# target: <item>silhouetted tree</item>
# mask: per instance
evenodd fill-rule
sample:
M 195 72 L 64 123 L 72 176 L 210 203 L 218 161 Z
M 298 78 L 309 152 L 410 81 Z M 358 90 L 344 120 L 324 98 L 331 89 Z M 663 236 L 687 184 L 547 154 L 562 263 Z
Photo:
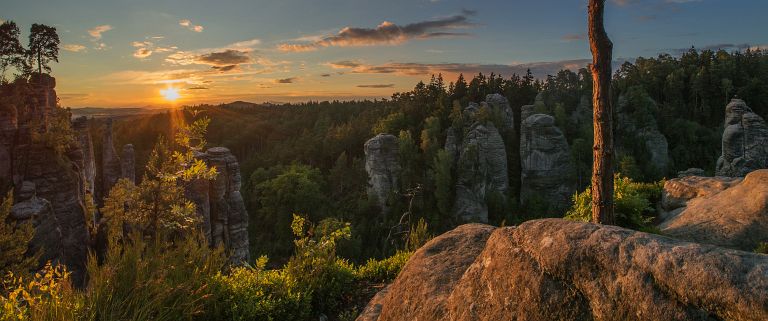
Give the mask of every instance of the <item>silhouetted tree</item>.
M 613 151 L 612 120 L 612 113 L 610 97 L 612 50 L 612 44 L 604 28 L 603 21 L 605 0 L 589 0 L 588 17 L 590 46 L 593 57 L 593 62 L 590 66 L 593 78 L 593 112 L 594 134 L 592 184 L 592 222 L 615 225 L 615 219 L 613 209 L 613 169 L 612 165 Z
M 2 73 L 0 76 L 0 81 L 5 81 L 5 72 L 9 66 L 18 66 L 23 63 L 24 49 L 19 40 L 20 30 L 14 21 L 7 21 L 0 24 L 0 66 Z
M 41 74 L 43 69 L 50 73 L 51 69 L 47 64 L 51 60 L 58 62 L 59 45 L 60 41 L 55 27 L 52 27 L 40 24 L 33 24 L 30 30 L 29 41 L 29 47 L 28 58 L 32 61 L 36 61 L 38 68 L 38 73 Z

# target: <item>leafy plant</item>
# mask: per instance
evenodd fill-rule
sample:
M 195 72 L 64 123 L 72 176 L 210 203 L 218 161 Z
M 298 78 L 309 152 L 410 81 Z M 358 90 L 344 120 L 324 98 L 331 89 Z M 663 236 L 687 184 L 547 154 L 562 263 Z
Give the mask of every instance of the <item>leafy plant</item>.
M 635 182 L 630 179 L 619 174 L 614 177 L 614 210 L 616 214 L 617 224 L 621 226 L 635 229 L 639 229 L 648 226 L 653 219 L 655 212 L 653 204 L 659 200 L 663 186 L 663 182 L 651 183 L 643 183 Z M 567 213 L 564 218 L 588 222 L 591 218 L 591 207 L 592 199 L 591 190 L 589 187 L 584 191 L 573 196 L 573 207 Z

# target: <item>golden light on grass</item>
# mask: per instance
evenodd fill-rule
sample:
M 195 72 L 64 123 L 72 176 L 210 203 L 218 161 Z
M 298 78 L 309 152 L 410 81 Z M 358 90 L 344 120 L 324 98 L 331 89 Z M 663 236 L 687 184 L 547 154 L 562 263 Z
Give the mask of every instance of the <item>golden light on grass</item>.
M 171 102 L 175 101 L 180 98 L 180 95 L 177 89 L 173 87 L 168 87 L 168 88 L 160 90 L 160 94 L 164 97 L 164 99 Z

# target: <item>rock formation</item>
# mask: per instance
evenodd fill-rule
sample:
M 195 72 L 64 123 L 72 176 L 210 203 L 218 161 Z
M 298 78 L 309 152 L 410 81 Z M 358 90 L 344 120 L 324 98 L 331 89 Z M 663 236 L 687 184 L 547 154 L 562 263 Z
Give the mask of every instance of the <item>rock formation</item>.
M 626 153 L 632 155 L 647 155 L 647 158 L 637 159 L 638 163 L 660 178 L 667 172 L 670 162 L 667 139 L 659 130 L 656 120 L 653 114 L 658 108 L 657 103 L 643 91 L 633 86 L 627 93 L 620 96 L 618 101 L 617 112 L 616 131 L 621 134 L 616 135 L 616 144 L 620 153 Z
M 222 244 L 227 248 L 230 253 L 232 262 L 237 264 L 249 261 L 248 216 L 240 190 L 241 186 L 241 177 L 239 164 L 236 158 L 227 148 L 221 147 L 209 148 L 206 153 L 201 153 L 196 156 L 205 161 L 208 165 L 216 168 L 218 173 L 217 177 L 213 181 L 201 180 L 194 181 L 187 189 L 187 197 L 196 204 L 197 212 L 202 218 L 204 231 L 211 245 L 216 246 Z
M 750 109 L 743 100 L 734 98 L 726 107 L 725 126 L 722 139 L 722 153 L 717 162 L 716 175 L 721 176 L 742 177 L 755 170 L 759 169 L 768 168 L 768 131 L 768 126 L 764 120 Z
M 88 121 L 87 117 L 81 116 L 73 121 L 72 126 L 77 135 L 77 138 L 83 152 L 84 161 L 84 167 L 83 169 L 87 185 L 86 186 L 86 191 L 92 195 L 95 195 L 96 169 L 96 164 L 94 148 L 91 135 L 90 136 Z
M 689 177 L 669 181 L 665 186 L 664 203 L 668 208 L 679 204 L 681 200 L 689 198 L 686 205 L 667 217 L 659 226 L 664 235 L 682 239 L 748 251 L 756 249 L 760 242 L 768 242 L 768 169 L 755 171 L 747 175 L 743 180 L 719 177 L 713 178 Z
M 50 202 L 36 196 L 36 188 L 34 183 L 28 181 L 24 181 L 18 191 L 15 199 L 17 203 L 13 205 L 10 217 L 20 223 L 31 222 L 35 230 L 33 238 L 30 243 L 30 253 L 41 253 L 39 260 L 41 266 L 49 261 L 54 263 L 59 262 L 62 258 L 62 235 L 60 225 L 53 211 L 53 208 Z
M 488 222 L 488 199 L 494 193 L 506 200 L 508 188 L 507 159 L 504 141 L 495 126 L 490 121 L 486 124 L 477 122 L 470 127 L 460 146 L 456 172 L 456 193 L 454 207 L 454 212 L 458 218 L 465 221 Z
M 16 106 L 12 105 L 0 105 L 0 189 L 12 183 L 11 179 L 12 175 L 12 157 L 15 140 L 18 128 L 18 116 Z
M 514 130 L 515 124 L 514 114 L 513 110 L 510 105 L 509 101 L 502 95 L 498 94 L 490 94 L 486 96 L 485 101 L 492 111 L 497 114 L 501 116 L 501 121 L 502 123 L 498 125 L 501 131 L 510 131 Z
M 85 159 L 80 144 L 63 146 L 58 150 L 47 145 L 45 141 L 35 138 L 34 132 L 47 132 L 49 117 L 68 117 L 58 110 L 55 88 L 55 80 L 47 75 L 34 76 L 31 82 L 32 98 L 24 107 L 14 120 L 12 111 L 2 113 L 6 116 L 3 122 L 3 137 L 13 137 L 10 144 L 3 139 L 3 147 L 10 162 L 5 161 L 4 166 L 11 165 L 0 174 L 0 180 L 19 188 L 20 197 L 17 201 L 24 203 L 17 208 L 17 215 L 25 216 L 21 213 L 29 210 L 33 213 L 40 209 L 38 214 L 39 224 L 37 228 L 47 234 L 36 236 L 35 244 L 56 244 L 55 248 L 45 249 L 46 257 L 55 257 L 55 253 L 61 250 L 61 260 L 73 274 L 74 284 L 82 284 L 85 264 L 90 236 L 86 224 L 84 203 L 86 182 Z M 49 202 L 52 211 L 46 211 L 43 199 Z M 62 238 L 57 242 L 51 240 L 58 239 L 57 228 Z M 32 185 L 35 187 L 34 197 L 31 196 Z M 42 217 L 54 217 L 49 219 Z
M 109 118 L 106 120 L 102 143 L 102 192 L 100 195 L 102 198 L 107 196 L 112 188 L 122 176 L 121 161 L 117 152 L 115 149 L 113 141 L 113 120 Z
M 134 148 L 132 144 L 127 144 L 123 146 L 121 157 L 121 177 L 129 180 L 132 182 L 136 182 L 135 175 L 135 157 Z
M 375 198 L 383 212 L 387 214 L 389 206 L 387 204 L 390 193 L 398 191 L 398 182 L 401 169 L 399 162 L 399 143 L 398 138 L 390 134 L 379 134 L 370 139 L 364 144 L 365 162 L 365 168 L 368 175 L 368 187 L 367 192 L 369 198 Z
M 662 320 L 768 320 L 768 256 L 675 240 L 665 237 L 616 227 L 553 219 L 527 221 L 518 227 L 496 228 L 479 225 L 464 225 L 433 239 L 415 253 L 384 294 L 376 297 L 358 320 L 362 321 L 417 320 Z
M 705 176 L 705 172 L 703 169 L 699 168 L 689 168 L 689 169 L 682 171 L 678 171 L 677 176 L 679 178 L 681 178 L 689 176 Z
M 526 204 L 534 199 L 548 203 L 551 210 L 561 210 L 568 207 L 571 197 L 576 191 L 573 165 L 568 144 L 563 133 L 555 124 L 554 118 L 548 115 L 540 114 L 534 114 L 525 119 L 521 126 L 520 150 L 521 160 L 521 192 L 520 199 L 522 204 Z
M 521 107 L 521 124 L 522 126 L 522 122 L 532 115 L 535 114 L 535 105 L 525 105 Z

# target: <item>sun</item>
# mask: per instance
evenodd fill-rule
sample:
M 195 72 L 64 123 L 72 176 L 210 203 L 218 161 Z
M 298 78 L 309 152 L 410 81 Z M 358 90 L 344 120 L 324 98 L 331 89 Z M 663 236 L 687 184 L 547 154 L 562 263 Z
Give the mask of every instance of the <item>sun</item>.
M 160 89 L 160 94 L 168 101 L 174 101 L 180 98 L 180 95 L 177 89 L 173 87 L 168 87 L 168 88 L 161 90 Z

